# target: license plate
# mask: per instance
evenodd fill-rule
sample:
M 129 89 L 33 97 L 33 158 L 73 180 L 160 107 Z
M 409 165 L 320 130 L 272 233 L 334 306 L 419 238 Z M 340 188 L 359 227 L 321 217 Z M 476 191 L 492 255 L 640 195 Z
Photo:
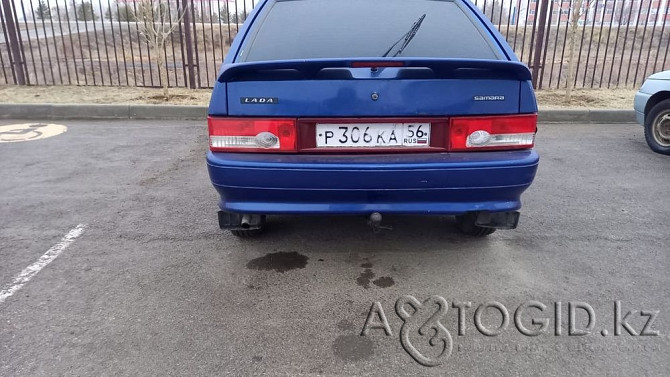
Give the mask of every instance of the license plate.
M 399 147 L 422 148 L 430 146 L 430 135 L 431 123 L 371 123 L 349 124 L 330 124 L 318 123 L 316 126 L 316 146 L 321 148 L 336 147 L 363 147 L 367 148 L 386 147 Z

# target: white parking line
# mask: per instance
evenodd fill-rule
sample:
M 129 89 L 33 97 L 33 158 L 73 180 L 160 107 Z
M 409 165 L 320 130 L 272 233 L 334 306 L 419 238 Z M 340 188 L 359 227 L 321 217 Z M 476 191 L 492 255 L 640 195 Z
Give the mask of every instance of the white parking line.
M 9 287 L 0 291 L 0 304 L 1 304 L 20 289 L 27 283 L 40 271 L 59 256 L 62 252 L 80 236 L 86 227 L 86 224 L 80 224 L 71 230 L 57 243 L 48 250 L 35 262 L 26 268 L 18 275 L 14 279 Z

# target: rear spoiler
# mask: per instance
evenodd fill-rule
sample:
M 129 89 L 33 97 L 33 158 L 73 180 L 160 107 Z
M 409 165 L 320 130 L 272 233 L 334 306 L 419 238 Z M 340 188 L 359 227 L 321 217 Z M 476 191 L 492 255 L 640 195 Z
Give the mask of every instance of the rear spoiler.
M 219 82 L 228 82 L 247 77 L 255 73 L 274 71 L 291 71 L 298 74 L 305 79 L 314 79 L 323 69 L 369 67 L 420 68 L 432 70 L 436 78 L 459 78 L 464 77 L 506 78 L 524 81 L 531 80 L 531 72 L 525 64 L 514 61 L 474 59 L 422 59 L 411 58 L 407 59 L 399 58 L 363 58 L 359 59 L 329 59 L 269 61 L 242 63 L 236 63 L 222 66 L 218 79 Z

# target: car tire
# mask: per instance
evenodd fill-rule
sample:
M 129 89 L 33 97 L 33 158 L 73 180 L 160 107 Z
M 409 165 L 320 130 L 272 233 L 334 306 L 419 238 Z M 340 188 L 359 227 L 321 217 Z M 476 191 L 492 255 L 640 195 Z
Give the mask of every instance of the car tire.
M 470 212 L 463 215 L 456 216 L 456 221 L 457 227 L 461 233 L 471 236 L 477 237 L 481 237 L 489 235 L 495 232 L 495 228 L 482 227 L 475 224 L 476 218 L 476 213 Z
M 652 151 L 666 155 L 670 155 L 670 99 L 667 99 L 660 102 L 653 107 L 645 117 L 645 138 L 648 145 Z

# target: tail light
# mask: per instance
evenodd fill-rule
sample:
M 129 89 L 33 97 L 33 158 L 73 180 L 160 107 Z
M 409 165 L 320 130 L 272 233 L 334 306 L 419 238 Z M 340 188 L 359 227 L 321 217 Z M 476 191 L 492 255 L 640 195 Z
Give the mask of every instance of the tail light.
M 257 152 L 280 153 L 297 152 L 296 119 L 237 118 L 225 117 L 209 117 L 208 122 L 210 146 L 210 151 L 221 152 L 225 151 L 232 152 Z
M 535 134 L 537 130 L 537 114 L 527 115 L 499 116 L 471 117 L 455 117 L 450 119 L 449 136 L 449 151 L 457 151 L 493 150 L 510 149 L 524 149 L 533 147 Z

